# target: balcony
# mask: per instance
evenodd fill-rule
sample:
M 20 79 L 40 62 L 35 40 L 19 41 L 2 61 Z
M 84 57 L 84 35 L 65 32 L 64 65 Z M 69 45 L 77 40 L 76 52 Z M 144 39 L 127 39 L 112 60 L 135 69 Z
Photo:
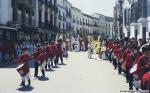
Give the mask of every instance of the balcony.
M 55 4 L 51 4 L 52 11 L 53 10 L 55 11 L 58 12 L 58 8 Z
M 62 20 L 62 16 L 60 14 L 59 16 L 59 20 Z
M 73 23 L 75 23 L 75 19 L 73 19 Z
M 77 19 L 77 24 L 79 24 L 79 21 Z
M 67 11 L 66 16 L 70 18 L 72 17 L 71 12 Z
M 66 21 L 66 19 L 67 18 L 63 17 L 63 21 Z

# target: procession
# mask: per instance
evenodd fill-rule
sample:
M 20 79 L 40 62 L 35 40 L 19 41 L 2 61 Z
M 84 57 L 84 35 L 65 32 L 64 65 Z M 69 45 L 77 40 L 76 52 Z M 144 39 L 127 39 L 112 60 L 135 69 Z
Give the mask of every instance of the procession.
M 150 0 L 0 0 L 0 93 L 25 93 L 23 92 L 32 93 L 77 93 L 150 93 L 150 10 Z
M 102 42 L 100 42 L 98 50 L 95 49 L 97 49 L 97 45 L 92 42 L 91 39 L 88 43 L 87 48 L 87 58 L 91 59 L 93 54 L 95 53 L 95 50 L 100 52 L 96 53 L 97 55 L 100 59 L 109 60 L 113 65 L 115 70 L 117 70 L 118 74 L 121 76 L 122 72 L 126 79 L 126 83 L 130 84 L 129 85 L 129 90 L 134 90 L 134 87 L 140 93 L 144 93 L 150 91 L 150 63 L 149 59 L 150 55 L 150 47 L 149 42 L 147 43 L 143 41 L 140 38 L 139 42 L 137 41 L 133 38 L 129 39 L 130 38 L 122 38 L 124 39 L 116 40 L 112 40 L 106 41 L 105 45 L 100 43 Z M 66 47 L 61 46 L 63 45 L 61 38 L 56 45 L 53 41 L 48 44 L 49 43 L 47 43 L 43 45 L 37 44 L 36 51 L 30 55 L 26 48 L 23 48 L 23 50 L 22 54 L 18 60 L 17 61 L 18 66 L 17 70 L 21 76 L 22 78 L 21 86 L 25 87 L 25 81 L 28 81 L 28 85 L 29 87 L 31 83 L 30 76 L 30 71 L 28 66 L 28 62 L 33 58 L 35 62 L 35 70 L 34 77 L 38 77 L 38 67 L 40 67 L 41 72 L 43 77 L 45 77 L 45 72 L 48 70 L 52 70 L 53 67 L 57 68 L 58 64 L 65 65 L 63 61 L 63 57 L 67 57 L 67 51 Z M 77 41 L 72 45 L 75 46 L 75 47 L 73 51 L 76 52 L 86 51 L 84 42 L 81 42 L 82 46 L 80 48 L 79 41 Z

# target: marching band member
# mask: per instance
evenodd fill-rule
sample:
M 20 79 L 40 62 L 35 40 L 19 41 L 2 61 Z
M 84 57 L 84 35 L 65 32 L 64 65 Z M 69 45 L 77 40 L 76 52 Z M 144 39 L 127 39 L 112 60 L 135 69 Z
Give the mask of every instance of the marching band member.
M 46 53 L 47 57 L 46 62 L 47 60 L 45 67 L 46 71 L 47 70 L 47 65 L 48 67 L 48 69 L 51 70 L 52 70 L 51 67 L 51 61 L 50 56 L 51 50 L 50 52 L 51 48 L 51 45 L 48 44 L 46 48 Z
M 150 92 L 150 71 L 149 73 L 145 73 L 141 80 L 141 88 L 142 90 L 146 90 Z
M 144 75 L 144 74 L 148 72 L 150 68 L 150 59 L 149 61 L 150 55 L 150 45 L 147 45 L 143 47 L 142 50 L 142 54 L 144 54 L 140 56 L 137 60 L 137 61 L 133 66 L 130 71 L 131 74 L 138 83 L 137 85 L 138 89 L 140 85 L 141 87 L 141 81 Z
M 34 55 L 35 63 L 34 61 L 35 66 L 35 70 L 34 77 L 37 77 L 38 75 L 38 69 L 39 65 L 37 61 L 39 60 L 37 60 L 38 58 L 38 57 L 42 51 L 42 47 L 41 49 L 40 44 L 37 44 L 37 47 L 34 53 Z
M 45 76 L 45 71 L 46 59 L 45 61 L 46 57 L 46 53 L 44 49 L 42 49 L 41 53 L 38 55 L 37 60 L 38 65 L 39 64 L 42 74 L 42 76 L 46 77 Z
M 59 39 L 57 44 L 56 44 L 58 52 L 57 50 L 56 62 L 57 60 L 59 64 L 59 57 L 61 61 L 61 65 L 64 65 L 63 60 L 63 54 L 62 41 L 63 40 Z
M 52 41 L 50 45 L 51 45 L 50 52 L 51 65 L 53 68 L 55 64 L 55 67 L 57 67 L 58 61 L 56 58 L 58 51 L 58 49 L 54 41 Z
M 30 76 L 31 78 L 30 73 L 30 72 L 29 68 L 28 63 L 31 59 L 31 55 L 30 57 L 29 54 L 26 48 L 24 48 L 23 51 L 23 53 L 21 57 L 19 58 L 18 63 L 17 71 L 18 71 L 22 78 L 21 86 L 25 87 L 23 86 L 25 86 L 25 81 L 28 80 L 28 85 L 29 87 L 31 83 Z

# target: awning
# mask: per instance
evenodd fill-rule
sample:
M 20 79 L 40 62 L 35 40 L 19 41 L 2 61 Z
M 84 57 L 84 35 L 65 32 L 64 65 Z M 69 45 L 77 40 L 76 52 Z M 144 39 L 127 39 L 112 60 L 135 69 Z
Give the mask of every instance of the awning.
M 13 30 L 17 31 L 17 29 L 12 27 L 4 26 L 0 26 L 0 29 L 9 30 Z

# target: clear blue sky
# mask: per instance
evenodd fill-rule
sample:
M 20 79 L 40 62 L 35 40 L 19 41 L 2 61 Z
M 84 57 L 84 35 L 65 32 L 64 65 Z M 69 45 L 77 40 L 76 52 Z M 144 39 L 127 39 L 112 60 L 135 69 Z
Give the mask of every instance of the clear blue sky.
M 67 0 L 72 3 L 72 5 L 82 10 L 84 13 L 91 14 L 96 12 L 97 13 L 103 14 L 107 16 L 113 16 L 113 7 L 115 3 L 116 0 Z

